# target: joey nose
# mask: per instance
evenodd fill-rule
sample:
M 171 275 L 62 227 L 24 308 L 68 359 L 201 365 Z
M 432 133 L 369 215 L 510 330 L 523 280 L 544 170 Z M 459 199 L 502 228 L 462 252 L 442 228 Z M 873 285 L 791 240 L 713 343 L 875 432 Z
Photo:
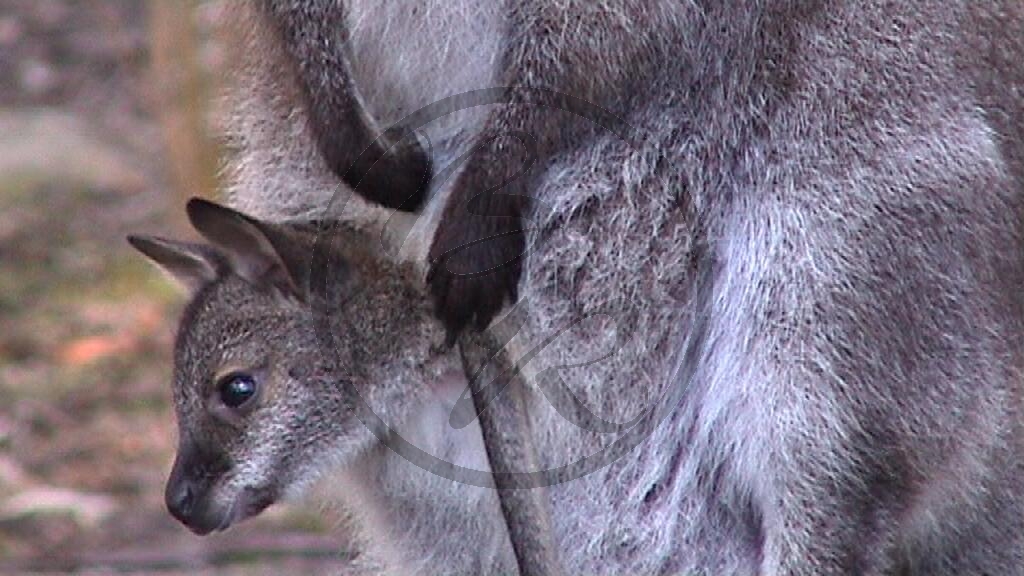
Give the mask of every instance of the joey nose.
M 193 442 L 186 441 L 181 443 L 165 488 L 165 504 L 170 514 L 196 534 L 205 535 L 221 526 L 225 518 L 225 511 L 213 501 L 211 496 L 213 487 L 229 468 L 226 458 Z
M 165 503 L 170 514 L 185 525 L 190 525 L 195 510 L 195 506 L 197 491 L 196 487 L 191 480 L 185 478 L 168 482 L 165 492 Z

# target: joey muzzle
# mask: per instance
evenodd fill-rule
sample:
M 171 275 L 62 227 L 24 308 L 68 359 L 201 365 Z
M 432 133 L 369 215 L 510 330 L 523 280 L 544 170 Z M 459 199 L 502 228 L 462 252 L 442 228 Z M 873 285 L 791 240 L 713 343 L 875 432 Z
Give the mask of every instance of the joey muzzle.
M 226 529 L 233 524 L 260 513 L 277 499 L 272 491 L 246 488 L 230 498 L 214 498 L 215 490 L 219 482 L 231 468 L 229 461 L 224 457 L 198 448 L 194 445 L 182 445 L 179 449 L 165 488 L 165 503 L 170 514 L 196 534 L 203 535 Z

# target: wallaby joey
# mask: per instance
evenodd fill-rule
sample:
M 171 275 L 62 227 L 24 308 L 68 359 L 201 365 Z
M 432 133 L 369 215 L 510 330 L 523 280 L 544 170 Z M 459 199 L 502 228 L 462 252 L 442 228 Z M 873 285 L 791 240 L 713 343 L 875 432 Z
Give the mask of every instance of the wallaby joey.
M 200 533 L 227 526 L 330 471 L 366 533 L 368 573 L 483 574 L 515 571 L 514 553 L 495 493 L 412 462 L 395 443 L 401 437 L 454 468 L 488 470 L 478 427 L 454 425 L 467 379 L 457 353 L 437 345 L 465 325 L 485 325 L 514 293 L 516 305 L 487 329 L 492 334 L 517 328 L 505 351 L 521 371 L 529 438 L 536 448 L 558 561 L 571 574 L 963 576 L 1024 575 L 1024 5 L 1017 0 L 674 2 L 631 0 L 391 2 L 316 0 L 233 4 L 229 15 L 245 25 L 232 122 L 231 206 L 247 215 L 196 202 L 188 210 L 206 245 L 136 239 L 136 245 L 194 290 L 177 341 L 174 386 L 181 445 L 168 490 L 171 511 Z M 436 188 L 418 215 L 438 232 L 408 239 L 421 253 L 404 263 L 379 246 L 379 232 L 355 217 L 335 224 L 325 269 L 315 264 L 315 218 L 325 218 L 350 157 L 368 146 L 367 118 L 402 127 L 387 137 L 405 142 L 392 163 L 418 175 L 417 145 L 429 160 Z M 644 137 L 628 140 L 573 114 L 516 98 L 537 89 L 568 93 L 617 115 Z M 416 110 L 473 89 L 523 85 L 507 101 L 455 110 L 428 124 L 398 123 Z M 444 255 L 466 243 L 452 270 L 497 269 L 496 275 L 453 277 L 437 273 Z M 394 207 L 422 192 L 409 184 L 390 201 L 359 181 L 358 195 Z M 537 161 L 498 191 L 532 153 Z M 436 176 L 463 160 L 448 181 Z

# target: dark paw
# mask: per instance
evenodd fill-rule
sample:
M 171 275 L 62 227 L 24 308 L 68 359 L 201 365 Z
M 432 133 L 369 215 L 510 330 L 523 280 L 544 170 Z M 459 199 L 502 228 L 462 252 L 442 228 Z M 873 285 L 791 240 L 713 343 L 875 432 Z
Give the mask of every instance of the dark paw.
M 415 211 L 421 207 L 426 200 L 432 175 L 432 167 L 428 151 L 420 142 L 414 133 L 410 134 L 386 151 L 383 147 L 372 147 L 363 153 L 352 168 L 346 173 L 344 180 L 360 195 L 372 202 L 378 203 L 386 207 L 406 211 Z
M 452 223 L 454 219 L 444 218 L 439 228 L 429 254 L 430 268 L 427 280 L 437 315 L 446 328 L 449 345 L 453 344 L 461 332 L 469 325 L 478 330 L 485 329 L 508 301 L 514 302 L 517 296 L 517 287 L 520 276 L 525 242 L 519 218 L 472 216 L 471 225 L 465 221 Z

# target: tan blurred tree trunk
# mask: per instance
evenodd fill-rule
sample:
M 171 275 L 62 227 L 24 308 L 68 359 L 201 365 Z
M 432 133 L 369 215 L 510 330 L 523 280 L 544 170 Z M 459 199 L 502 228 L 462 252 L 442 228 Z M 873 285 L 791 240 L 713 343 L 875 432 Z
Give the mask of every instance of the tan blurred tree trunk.
M 200 37 L 194 20 L 195 0 L 149 0 L 149 22 L 151 43 L 152 79 L 156 88 L 158 113 L 163 132 L 167 154 L 167 162 L 177 195 L 175 214 L 182 215 L 181 225 L 185 225 L 183 209 L 185 201 L 192 196 L 214 197 L 218 186 L 218 150 L 211 137 L 208 124 L 209 98 L 206 78 L 199 56 Z

